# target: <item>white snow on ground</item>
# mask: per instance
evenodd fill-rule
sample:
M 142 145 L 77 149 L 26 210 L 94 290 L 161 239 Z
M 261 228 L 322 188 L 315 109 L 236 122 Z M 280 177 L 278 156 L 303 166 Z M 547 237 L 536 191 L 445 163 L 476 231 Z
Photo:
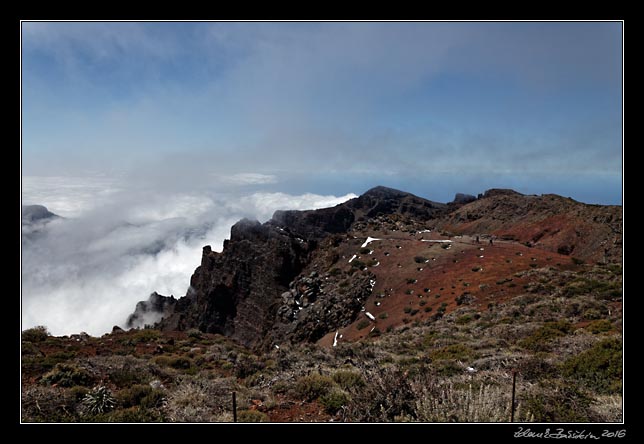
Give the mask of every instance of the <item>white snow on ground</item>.
M 365 315 L 370 319 L 373 321 L 375 321 L 376 320 L 374 316 L 369 312 L 365 312 Z
M 378 238 L 376 238 L 368 237 L 366 241 L 361 245 L 361 248 L 363 248 L 367 246 L 370 242 L 378 240 L 382 240 Z
M 425 229 L 417 232 L 420 234 L 421 233 L 431 232 L 431 230 L 427 229 Z
M 338 340 L 337 342 L 339 331 L 336 331 L 333 344 L 333 347 L 337 346 Z
M 355 253 L 349 260 L 348 262 L 351 263 L 357 256 Z
M 427 242 L 444 243 L 452 243 L 452 240 L 435 240 L 421 239 L 422 242 Z

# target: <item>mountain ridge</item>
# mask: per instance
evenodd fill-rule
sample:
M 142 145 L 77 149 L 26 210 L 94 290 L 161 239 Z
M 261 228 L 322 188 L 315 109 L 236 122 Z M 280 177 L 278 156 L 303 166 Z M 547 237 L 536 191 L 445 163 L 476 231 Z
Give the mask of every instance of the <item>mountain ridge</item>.
M 145 307 L 163 306 L 162 318 L 156 325 L 163 330 L 184 330 L 195 328 L 205 332 L 225 334 L 247 346 L 268 348 L 284 341 L 317 341 L 355 321 L 374 291 L 376 261 L 359 268 L 352 265 L 350 244 L 358 243 L 358 234 L 364 239 L 386 235 L 393 241 L 403 229 L 406 235 L 420 237 L 415 233 L 432 232 L 437 236 L 433 241 L 449 241 L 454 236 L 469 236 L 507 242 L 563 256 L 574 253 L 577 260 L 618 261 L 621 257 L 620 207 L 592 206 L 554 195 L 532 196 L 505 189 L 490 189 L 476 198 L 462 194 L 449 203 L 438 203 L 395 189 L 377 186 L 354 198 L 330 208 L 301 211 L 276 211 L 270 220 L 262 224 L 245 218 L 231 226 L 231 234 L 221 253 L 214 252 L 209 246 L 204 247 L 201 262 L 191 277 L 189 291 L 185 296 L 166 304 L 156 294 L 154 303 Z M 135 326 L 136 311 L 127 326 Z M 398 271 L 387 268 L 393 276 Z M 609 240 L 610 232 L 618 237 Z M 342 269 L 336 277 L 335 269 Z

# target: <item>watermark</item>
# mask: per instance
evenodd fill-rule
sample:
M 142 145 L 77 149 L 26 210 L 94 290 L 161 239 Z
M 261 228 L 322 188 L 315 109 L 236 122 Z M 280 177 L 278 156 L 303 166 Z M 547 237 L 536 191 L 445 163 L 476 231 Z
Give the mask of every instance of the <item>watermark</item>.
M 534 431 L 529 428 L 518 427 L 518 430 L 513 434 L 514 438 L 526 438 L 549 439 L 597 440 L 611 438 L 624 438 L 626 435 L 626 430 L 624 429 L 612 431 L 610 430 L 604 430 L 600 432 L 583 430 L 558 428 L 554 429 L 547 428 L 543 431 Z

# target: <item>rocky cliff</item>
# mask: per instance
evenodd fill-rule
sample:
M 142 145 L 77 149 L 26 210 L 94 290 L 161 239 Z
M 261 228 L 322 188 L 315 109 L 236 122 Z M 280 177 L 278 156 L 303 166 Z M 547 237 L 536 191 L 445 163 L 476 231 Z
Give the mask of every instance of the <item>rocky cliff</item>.
M 375 283 L 375 269 L 379 264 L 363 243 L 370 235 L 389 236 L 389 241 L 419 239 L 428 232 L 439 228 L 443 233 L 494 236 L 509 242 L 520 242 L 564 255 L 573 255 L 584 260 L 621 261 L 621 207 L 587 205 L 554 195 L 526 196 L 511 190 L 490 190 L 477 197 L 459 194 L 450 204 L 436 203 L 411 194 L 383 187 L 376 187 L 356 198 L 331 208 L 307 211 L 277 211 L 271 220 L 263 224 L 245 219 L 234 225 L 221 253 L 214 252 L 209 246 L 204 247 L 200 266 L 193 273 L 188 294 L 177 301 L 154 294 L 154 301 L 139 306 L 140 315 L 149 316 L 154 307 L 160 307 L 161 321 L 156 325 L 163 330 L 184 330 L 195 328 L 210 333 L 221 333 L 251 347 L 273 347 L 287 341 L 316 341 L 355 321 L 371 298 Z M 407 271 L 406 262 L 392 269 L 380 267 L 377 274 L 388 273 L 389 279 Z M 418 257 L 403 258 L 420 270 Z

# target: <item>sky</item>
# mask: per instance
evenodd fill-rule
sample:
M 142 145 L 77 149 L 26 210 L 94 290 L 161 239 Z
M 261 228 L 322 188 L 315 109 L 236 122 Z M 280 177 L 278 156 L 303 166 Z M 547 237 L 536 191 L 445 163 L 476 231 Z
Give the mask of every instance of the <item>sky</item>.
M 511 188 L 526 194 L 555 193 L 588 203 L 622 204 L 622 24 L 618 22 L 504 22 L 241 22 L 23 22 L 21 31 L 22 119 L 22 203 L 44 205 L 62 218 L 44 225 L 22 227 L 22 328 L 45 324 L 54 335 L 87 332 L 97 336 L 123 324 L 138 302 L 154 291 L 165 295 L 184 296 L 205 244 L 220 252 L 232 224 L 244 216 L 266 222 L 276 209 L 310 209 L 335 205 L 378 185 L 401 189 L 435 201 L 448 202 L 459 192 L 477 195 L 491 188 Z
M 376 185 L 394 186 L 437 201 L 450 201 L 456 192 L 476 194 L 492 187 L 509 187 L 528 194 L 557 193 L 590 203 L 621 204 L 622 146 L 622 24 L 618 22 L 205 22 L 26 22 L 22 24 L 22 174 L 30 176 L 112 177 L 127 182 L 163 183 L 173 189 L 210 189 L 219 174 L 251 174 L 267 176 L 266 187 L 280 192 L 358 194 Z

